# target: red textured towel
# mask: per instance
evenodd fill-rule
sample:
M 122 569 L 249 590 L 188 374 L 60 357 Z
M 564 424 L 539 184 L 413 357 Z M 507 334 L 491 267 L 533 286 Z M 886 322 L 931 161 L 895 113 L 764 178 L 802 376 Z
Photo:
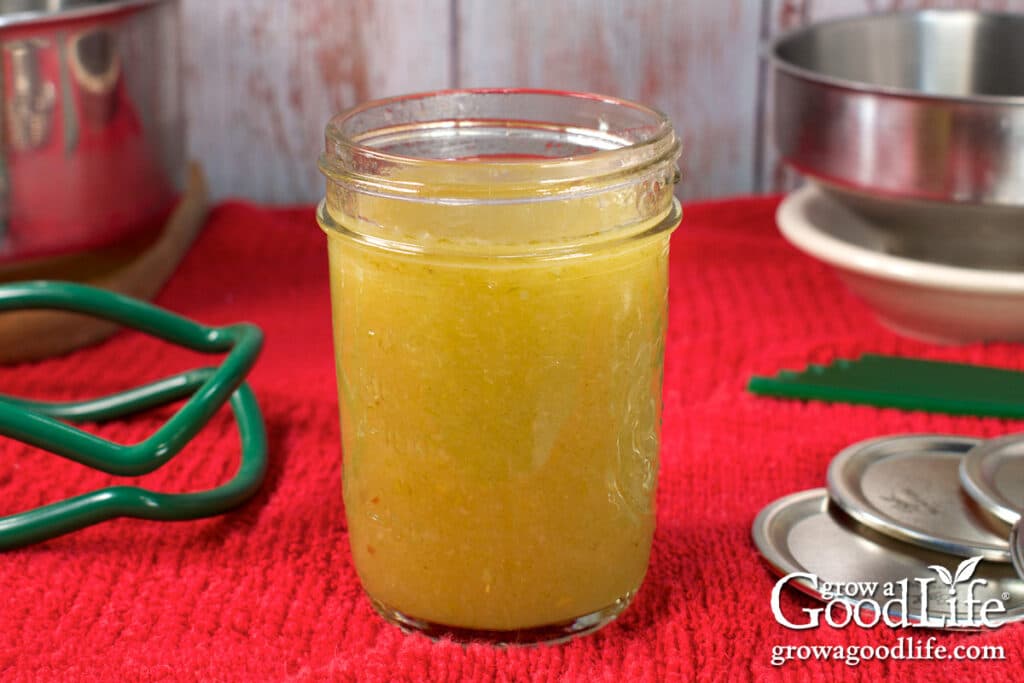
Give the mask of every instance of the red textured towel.
M 673 241 L 658 525 L 650 570 L 638 599 L 620 620 L 598 634 L 558 647 L 500 649 L 407 636 L 378 618 L 363 595 L 350 561 L 340 490 L 340 454 L 324 240 L 309 210 L 272 210 L 234 203 L 218 208 L 193 251 L 158 302 L 211 325 L 249 319 L 265 329 L 268 344 L 251 380 L 267 419 L 272 459 L 266 485 L 251 503 L 221 519 L 169 524 L 120 519 L 31 548 L 0 555 L 0 677 L 12 680 L 544 680 L 612 681 L 809 679 L 1020 681 L 1024 657 L 1024 626 L 1012 625 L 989 633 L 938 635 L 939 645 L 1002 645 L 1007 659 L 1000 662 L 867 662 L 856 668 L 837 661 L 770 664 L 772 645 L 893 645 L 901 634 L 888 628 L 788 631 L 774 622 L 768 603 L 774 581 L 750 541 L 750 525 L 759 508 L 783 494 L 823 485 L 827 462 L 840 448 L 863 438 L 896 432 L 937 431 L 986 436 L 1024 429 L 1024 423 L 765 399 L 744 392 L 749 376 L 868 351 L 1024 367 L 1020 345 L 997 344 L 944 348 L 903 340 L 880 328 L 867 310 L 844 291 L 829 271 L 787 246 L 774 230 L 774 199 L 745 199 L 689 206 Z M 0 370 L 3 392 L 68 399 L 113 391 L 199 363 L 200 357 L 129 332 L 103 345 L 57 360 Z M 0 439 L 0 515 L 89 490 L 114 479 L 19 444 Z M 237 465 L 237 438 L 230 412 L 225 409 L 181 456 L 142 482 L 168 492 L 210 486 L 226 479 Z M 138 441 L 171 413 L 166 409 L 97 431 L 122 441 Z M 788 592 L 783 598 L 789 610 L 814 603 Z

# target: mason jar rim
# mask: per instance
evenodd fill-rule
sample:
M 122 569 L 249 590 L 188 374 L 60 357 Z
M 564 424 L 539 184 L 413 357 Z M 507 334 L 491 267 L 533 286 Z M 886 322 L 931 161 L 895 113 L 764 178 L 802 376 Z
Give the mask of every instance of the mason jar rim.
M 674 164 L 680 153 L 680 143 L 667 116 L 656 109 L 622 98 L 583 92 L 525 88 L 471 88 L 421 92 L 369 101 L 332 116 L 326 128 L 326 145 L 318 166 L 328 179 L 367 193 L 415 200 L 429 184 L 435 192 L 431 201 L 457 200 L 460 192 L 472 193 L 468 186 L 485 186 L 499 194 L 503 189 L 512 195 L 530 196 L 533 201 L 580 190 L 580 184 L 609 186 L 618 178 L 625 182 L 648 169 L 669 162 Z M 544 131 L 552 137 L 561 133 L 568 139 L 578 138 L 580 149 L 567 154 L 504 155 L 450 157 L 409 154 L 375 146 L 365 139 L 388 128 L 375 122 L 371 115 L 389 116 L 389 108 L 398 105 L 411 107 L 431 99 L 449 98 L 455 106 L 459 98 L 482 98 L 503 96 L 535 98 L 532 106 L 540 108 L 544 98 L 551 98 L 551 107 L 577 100 L 579 117 L 597 117 L 585 124 L 573 125 L 573 121 L 533 119 L 511 107 L 495 118 L 457 112 L 442 119 L 411 119 L 398 127 L 423 132 L 426 138 L 453 139 L 477 125 L 487 123 L 513 131 Z M 398 167 L 411 171 L 426 170 L 430 175 L 406 181 L 382 170 Z M 613 128 L 616 116 L 623 121 L 631 114 L 634 120 L 627 127 Z M 608 109 L 600 114 L 585 109 L 596 106 Z M 364 117 L 368 119 L 363 129 L 354 124 Z
M 578 155 L 546 158 L 544 163 L 562 163 L 582 158 L 605 154 L 652 144 L 673 130 L 668 116 L 659 110 L 627 99 L 584 91 L 532 88 L 458 88 L 426 91 L 371 100 L 353 106 L 331 117 L 328 123 L 326 134 L 329 142 L 333 142 L 354 148 L 360 148 L 382 158 L 391 158 L 402 162 L 428 160 L 432 163 L 465 163 L 458 159 L 427 159 L 423 157 L 390 153 L 352 142 L 340 129 L 341 124 L 369 111 L 397 103 L 434 97 L 443 97 L 463 95 L 532 95 L 558 97 L 601 102 L 606 104 L 624 107 L 649 115 L 657 124 L 659 133 L 648 140 L 643 140 L 611 150 L 597 150 Z M 503 165 L 532 164 L 537 165 L 538 159 L 524 159 L 507 158 L 485 162 Z

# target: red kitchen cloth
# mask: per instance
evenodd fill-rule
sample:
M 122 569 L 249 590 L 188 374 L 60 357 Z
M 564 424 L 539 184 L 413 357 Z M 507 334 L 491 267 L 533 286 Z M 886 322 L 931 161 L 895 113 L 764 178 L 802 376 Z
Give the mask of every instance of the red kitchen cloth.
M 670 308 L 657 531 L 648 578 L 634 604 L 617 622 L 595 635 L 555 647 L 507 648 L 439 642 L 404 634 L 378 618 L 363 595 L 350 560 L 340 489 L 340 450 L 325 244 L 310 207 L 284 211 L 231 202 L 216 209 L 194 249 L 157 302 L 210 325 L 249 320 L 264 328 L 268 343 L 250 380 L 267 418 L 271 463 L 265 486 L 249 504 L 220 518 L 181 524 L 118 520 L 30 548 L 0 554 L 0 676 L 5 680 L 224 680 L 510 681 L 841 680 L 1018 681 L 1024 662 L 1024 624 L 973 635 L 826 626 L 793 632 L 777 624 L 769 607 L 774 580 L 750 541 L 750 525 L 760 508 L 784 494 L 823 485 L 827 463 L 843 447 L 861 439 L 900 432 L 943 432 L 987 437 L 1024 429 L 1019 422 L 757 398 L 744 390 L 749 376 L 872 352 L 964 361 L 1024 370 L 1020 345 L 988 343 L 950 349 L 902 339 L 880 327 L 866 308 L 844 291 L 832 273 L 786 244 L 774 228 L 775 197 L 689 205 L 672 242 Z M 0 369 L 0 387 L 6 393 L 67 399 L 111 392 L 209 360 L 127 331 L 103 345 L 52 361 Z M 0 514 L 8 514 L 118 480 L 9 440 L 0 440 Z M 934 635 L 938 646 L 1002 646 L 1004 661 L 868 661 L 856 666 L 833 660 L 771 663 L 773 646 L 895 646 L 901 636 L 923 641 Z M 238 439 L 230 412 L 224 409 L 180 457 L 142 482 L 168 492 L 212 486 L 228 478 L 238 462 Z M 104 436 L 131 443 L 150 433 L 171 413 L 166 409 L 96 430 Z M 788 615 L 816 604 L 788 590 L 781 601 Z

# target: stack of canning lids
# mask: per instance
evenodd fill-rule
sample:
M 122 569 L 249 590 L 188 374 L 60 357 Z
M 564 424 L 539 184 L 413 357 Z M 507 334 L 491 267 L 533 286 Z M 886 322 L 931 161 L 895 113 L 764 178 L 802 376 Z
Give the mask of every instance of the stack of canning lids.
M 999 625 L 1024 618 L 1024 533 L 1017 533 L 1024 508 L 1024 433 L 986 441 L 959 436 L 907 435 L 879 438 L 857 443 L 840 452 L 829 465 L 826 488 L 795 493 L 775 501 L 761 511 L 753 524 L 753 538 L 760 552 L 780 575 L 790 575 L 785 584 L 828 602 L 836 600 L 860 621 L 957 629 Z

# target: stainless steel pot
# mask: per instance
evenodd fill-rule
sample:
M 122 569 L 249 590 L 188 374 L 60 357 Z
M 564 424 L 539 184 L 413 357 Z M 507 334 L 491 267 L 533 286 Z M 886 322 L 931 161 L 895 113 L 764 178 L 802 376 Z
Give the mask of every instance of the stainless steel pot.
M 0 264 L 116 244 L 157 231 L 170 211 L 183 182 L 186 162 L 180 60 L 180 33 L 177 0 L 0 0 L 0 93 L 4 96 L 0 113 Z
M 770 49 L 775 68 L 775 139 L 783 159 L 805 175 L 837 191 L 857 210 L 885 219 L 892 207 L 879 199 L 942 201 L 987 208 L 1024 207 L 1024 16 L 983 12 L 930 10 L 849 18 L 813 25 L 780 37 Z M 997 214 L 991 220 L 1018 220 L 1018 215 Z M 906 206 L 899 206 L 896 212 L 906 214 Z

